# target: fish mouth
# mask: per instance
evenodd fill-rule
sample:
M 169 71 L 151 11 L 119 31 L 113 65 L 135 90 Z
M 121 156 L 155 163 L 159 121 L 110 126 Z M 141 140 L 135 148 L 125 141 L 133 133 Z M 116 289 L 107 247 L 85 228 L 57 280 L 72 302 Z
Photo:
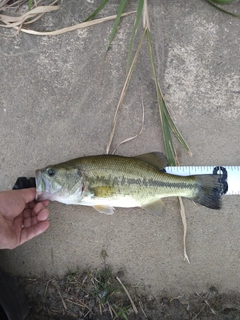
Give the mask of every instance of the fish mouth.
M 35 174 L 36 188 L 36 194 L 35 199 L 38 201 L 46 200 L 49 199 L 50 194 L 49 193 L 49 183 L 48 179 L 45 178 L 41 171 L 42 170 L 36 170 Z

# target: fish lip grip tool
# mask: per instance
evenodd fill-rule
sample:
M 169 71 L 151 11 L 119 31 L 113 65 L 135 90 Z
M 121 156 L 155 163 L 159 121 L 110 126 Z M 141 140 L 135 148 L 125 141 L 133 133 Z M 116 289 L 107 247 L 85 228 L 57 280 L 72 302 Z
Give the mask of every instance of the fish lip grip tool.
M 15 190 L 29 188 L 35 188 L 36 186 L 35 178 L 33 177 L 29 178 L 23 177 L 18 177 L 18 178 L 14 185 L 12 189 Z

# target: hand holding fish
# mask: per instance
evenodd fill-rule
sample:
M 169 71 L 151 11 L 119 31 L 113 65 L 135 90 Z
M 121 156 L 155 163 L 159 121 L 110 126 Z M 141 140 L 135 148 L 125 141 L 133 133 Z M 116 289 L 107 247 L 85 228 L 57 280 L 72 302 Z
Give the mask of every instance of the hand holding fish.
M 6 191 L 0 192 L 0 249 L 12 249 L 20 245 L 45 231 L 49 226 L 47 219 L 49 215 L 49 210 L 45 208 L 48 204 L 47 200 L 40 202 L 34 201 L 36 193 L 36 188 L 29 188 L 29 189 Z

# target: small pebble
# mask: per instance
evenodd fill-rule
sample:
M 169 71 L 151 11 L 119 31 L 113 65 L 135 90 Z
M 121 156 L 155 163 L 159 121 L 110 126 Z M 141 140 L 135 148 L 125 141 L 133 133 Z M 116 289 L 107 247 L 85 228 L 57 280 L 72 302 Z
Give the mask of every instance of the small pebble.
M 215 286 L 211 286 L 209 289 L 210 294 L 215 295 L 219 294 L 218 293 L 218 291 Z
M 123 271 L 119 271 L 117 272 L 117 276 L 119 279 L 123 279 L 124 277 L 124 272 Z
M 167 298 L 162 298 L 161 301 L 162 304 L 168 304 L 168 302 L 169 302 Z
M 180 304 L 178 299 L 173 299 L 173 301 L 172 301 L 175 307 L 178 308 L 179 307 L 179 303 Z

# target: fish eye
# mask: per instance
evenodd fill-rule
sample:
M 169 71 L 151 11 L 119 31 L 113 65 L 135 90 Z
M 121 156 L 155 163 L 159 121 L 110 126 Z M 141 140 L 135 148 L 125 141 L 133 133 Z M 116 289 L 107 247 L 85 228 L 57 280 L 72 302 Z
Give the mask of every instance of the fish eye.
M 51 177 L 53 177 L 55 174 L 56 173 L 54 169 L 49 168 L 48 170 L 47 168 L 47 174 Z

